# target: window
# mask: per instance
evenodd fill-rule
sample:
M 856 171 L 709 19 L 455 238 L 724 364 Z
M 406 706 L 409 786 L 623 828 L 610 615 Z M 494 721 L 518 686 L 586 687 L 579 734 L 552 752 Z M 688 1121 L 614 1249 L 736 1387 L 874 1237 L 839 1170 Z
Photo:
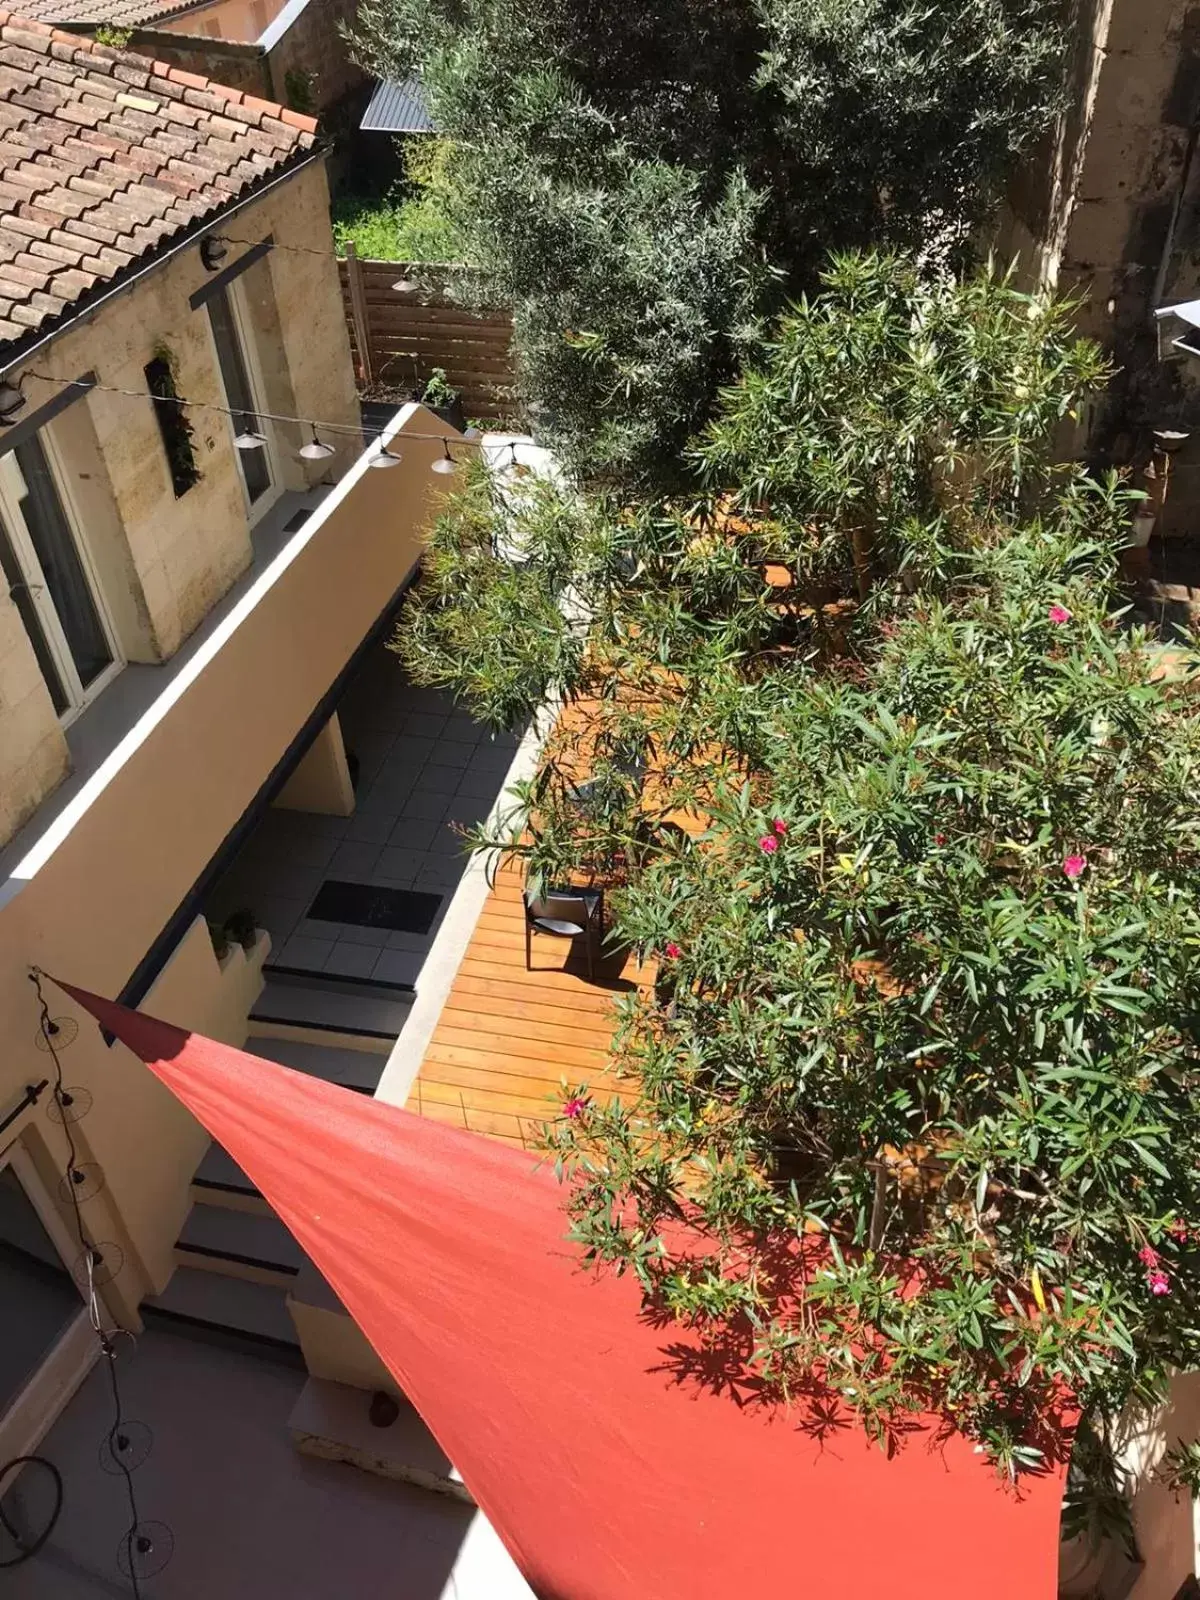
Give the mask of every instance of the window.
M 79 710 L 120 665 L 85 553 L 71 523 L 45 443 L 37 433 L 0 457 L 0 569 L 27 633 L 58 714 L 65 718 Z
M 0 1414 L 4 1413 L 83 1313 L 80 1292 L 25 1189 L 13 1163 L 0 1167 L 0 1302 L 7 1308 L 0 1324 Z
M 257 436 L 266 441 L 268 437 L 266 426 L 257 413 L 258 409 L 245 344 L 230 290 L 221 287 L 207 302 L 217 355 L 228 406 L 234 414 L 232 420 L 235 438 L 252 439 Z M 242 478 L 251 507 L 264 500 L 273 484 L 268 444 L 237 449 Z
M 199 482 L 201 474 L 195 458 L 192 427 L 179 400 L 170 361 L 166 356 L 156 356 L 144 369 L 148 389 L 153 398 L 155 412 L 163 442 L 175 495 L 180 498 Z

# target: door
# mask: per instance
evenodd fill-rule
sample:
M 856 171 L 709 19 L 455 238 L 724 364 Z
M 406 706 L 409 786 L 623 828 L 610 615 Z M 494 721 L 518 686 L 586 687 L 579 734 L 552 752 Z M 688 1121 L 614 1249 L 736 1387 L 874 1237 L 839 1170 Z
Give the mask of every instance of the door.
M 25 1453 L 36 1447 L 93 1363 L 98 1345 L 84 1297 L 69 1268 L 79 1253 L 20 1141 L 0 1154 L 0 1462 Z
M 258 378 L 235 285 L 218 290 L 208 301 L 208 311 L 227 404 L 233 415 L 230 420 L 234 439 L 261 436 L 265 442 L 255 447 L 235 448 L 251 514 L 263 511 L 272 499 L 277 472 L 273 457 L 273 437 L 270 423 L 260 416 L 261 404 L 258 394 Z
M 48 445 L 36 434 L 0 457 L 0 572 L 19 613 L 59 716 L 68 721 L 103 687 L 120 664 L 88 556 L 69 513 Z

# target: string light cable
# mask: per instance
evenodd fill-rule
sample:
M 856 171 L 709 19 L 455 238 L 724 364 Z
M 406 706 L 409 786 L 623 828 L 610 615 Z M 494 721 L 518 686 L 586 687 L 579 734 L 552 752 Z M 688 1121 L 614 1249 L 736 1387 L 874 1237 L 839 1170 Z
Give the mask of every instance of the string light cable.
M 101 1464 L 105 1470 L 123 1477 L 130 1521 L 119 1548 L 119 1564 L 135 1600 L 142 1600 L 141 1578 L 161 1569 L 163 1549 L 156 1550 L 150 1525 L 141 1520 L 133 1476 L 137 1464 L 136 1436 L 139 1429 L 148 1437 L 148 1430 L 126 1418 L 117 1367 L 117 1339 L 124 1337 L 134 1342 L 129 1330 L 107 1325 L 99 1294 L 100 1282 L 110 1280 L 124 1261 L 118 1246 L 96 1242 L 85 1221 L 81 1202 L 99 1192 L 104 1178 L 96 1166 L 83 1162 L 71 1127 L 91 1102 L 84 1092 L 66 1088 L 59 1050 L 75 1038 L 74 1024 L 53 1018 L 42 986 L 45 975 L 35 966 L 29 973 L 39 1005 L 39 1046 L 49 1055 L 53 1066 L 52 1114 L 64 1133 L 69 1157 L 60 1190 L 69 1205 L 81 1252 L 76 1280 L 84 1294 L 88 1315 L 105 1363 L 112 1406 L 112 1423 L 101 1445 Z M 174 1547 L 170 1530 L 161 1526 L 160 1541 Z M 52 1468 L 57 1485 L 58 1510 L 61 1506 L 62 1488 L 57 1472 Z M 50 1536 L 45 1532 L 38 1546 Z M 66 1026 L 74 1030 L 64 1037 Z M 81 1094 L 86 1102 L 80 1110 Z
M 56 384 L 66 388 L 79 388 L 84 394 L 96 391 L 128 398 L 149 400 L 155 405 L 174 404 L 183 409 L 195 409 L 216 412 L 249 427 L 261 421 L 298 426 L 311 431 L 314 438 L 322 432 L 356 439 L 369 435 L 374 443 L 389 433 L 390 425 L 376 426 L 314 420 L 310 417 L 232 408 L 214 401 L 205 401 L 176 396 L 159 396 L 150 392 L 78 379 L 68 379 L 32 370 L 24 376 L 37 381 Z M 443 432 L 415 431 L 406 430 L 393 436 L 395 441 L 438 442 L 448 454 L 451 445 L 483 448 L 487 435 L 472 426 L 464 434 L 452 436 Z

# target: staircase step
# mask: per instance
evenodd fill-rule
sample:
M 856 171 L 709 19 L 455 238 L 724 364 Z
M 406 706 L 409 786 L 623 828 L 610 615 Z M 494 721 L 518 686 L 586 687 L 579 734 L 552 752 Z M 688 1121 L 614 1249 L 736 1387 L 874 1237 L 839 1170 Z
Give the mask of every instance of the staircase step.
M 269 1206 L 251 1180 L 223 1148 L 214 1142 L 197 1168 L 192 1180 L 191 1195 L 194 1203 L 269 1215 L 273 1214 Z
M 179 1265 L 162 1294 L 148 1298 L 141 1307 L 145 1319 L 192 1332 L 215 1343 L 227 1343 L 241 1348 L 246 1343 L 294 1365 L 304 1366 L 297 1333 L 287 1309 L 286 1292 L 280 1288 Z
M 286 1289 L 294 1282 L 305 1256 L 285 1225 L 274 1214 L 262 1215 L 199 1203 L 191 1208 L 175 1248 L 177 1262 L 196 1270 L 224 1274 Z
M 256 1037 L 250 1041 L 249 1048 L 253 1054 L 296 1070 L 357 1091 L 374 1094 L 386 1064 L 386 1056 L 378 1053 L 286 1038 Z
M 271 977 L 267 982 L 251 1013 L 251 1022 L 257 1024 L 272 1023 L 366 1038 L 393 1040 L 399 1036 L 411 1008 L 412 997 L 374 988 L 333 987 L 327 984 L 286 982 Z
M 470 1505 L 475 1503 L 458 1473 L 406 1397 L 395 1395 L 399 1415 L 386 1429 L 372 1426 L 369 1416 L 370 1396 L 364 1391 L 326 1380 L 310 1378 L 289 1419 L 289 1430 L 299 1451 L 322 1459 L 342 1461 L 387 1478 L 446 1494 Z
M 272 963 L 264 967 L 264 978 L 285 987 L 294 987 L 319 990 L 324 993 L 356 995 L 372 994 L 376 996 L 411 1000 L 415 992 L 413 983 L 327 973 Z M 418 974 L 424 958 L 411 952 L 411 967 L 414 977 Z

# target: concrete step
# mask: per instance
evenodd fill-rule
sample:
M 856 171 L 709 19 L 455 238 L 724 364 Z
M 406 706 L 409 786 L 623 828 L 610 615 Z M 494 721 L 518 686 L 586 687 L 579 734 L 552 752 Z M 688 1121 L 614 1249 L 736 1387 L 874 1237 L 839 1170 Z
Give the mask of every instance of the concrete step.
M 271 976 L 251 1011 L 252 1031 L 257 1032 L 263 1024 L 283 1025 L 296 1029 L 392 1042 L 399 1036 L 411 1008 L 413 996 L 406 991 L 391 991 L 377 987 L 321 982 L 314 978 L 300 981 Z
M 287 1290 L 293 1284 L 305 1257 L 285 1225 L 273 1214 L 264 1215 L 206 1204 L 193 1204 L 175 1247 L 176 1262 L 195 1270 L 226 1275 Z
M 228 1153 L 221 1146 L 214 1142 L 197 1168 L 191 1183 L 192 1203 L 273 1216 L 271 1209 L 256 1187 Z
M 298 1336 L 287 1309 L 286 1292 L 279 1288 L 180 1265 L 161 1295 L 148 1298 L 141 1307 L 147 1321 L 168 1325 L 179 1331 L 193 1333 L 211 1342 L 239 1348 L 247 1347 L 303 1368 Z
M 340 974 L 333 974 L 277 964 L 270 964 L 264 967 L 264 976 L 281 986 L 305 989 L 318 989 L 323 993 L 381 997 L 411 1000 L 415 991 L 412 983 L 387 981 Z M 424 957 L 412 952 L 413 971 L 418 974 Z
M 255 1037 L 250 1042 L 249 1048 L 253 1054 L 296 1070 L 363 1093 L 373 1093 L 379 1082 L 386 1064 L 386 1055 L 366 1050 L 341 1048 L 335 1045 L 282 1037 Z
M 388 1427 L 373 1426 L 369 1414 L 371 1395 L 365 1390 L 310 1377 L 289 1419 L 289 1431 L 298 1450 L 325 1459 L 342 1461 L 379 1475 L 445 1494 L 470 1504 L 474 1503 L 461 1478 L 410 1403 L 403 1396 L 394 1395 L 400 1413 Z
M 302 1024 L 291 1024 L 268 1019 L 258 1020 L 251 1018 L 248 1025 L 248 1041 L 269 1040 L 281 1040 L 306 1044 L 326 1045 L 341 1050 L 388 1056 L 395 1042 L 391 1036 L 341 1033 L 336 1028 L 308 1027 Z M 256 1050 L 257 1043 L 249 1046 Z

